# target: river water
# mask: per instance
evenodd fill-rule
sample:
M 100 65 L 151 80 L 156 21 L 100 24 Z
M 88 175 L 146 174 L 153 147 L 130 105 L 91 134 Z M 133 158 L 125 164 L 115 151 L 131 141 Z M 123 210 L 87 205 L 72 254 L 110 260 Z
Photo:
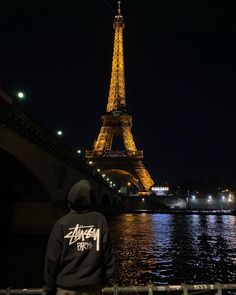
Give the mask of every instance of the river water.
M 159 284 L 204 283 L 212 283 L 216 282 L 227 283 L 236 283 L 236 216 L 230 215 L 197 215 L 163 214 L 143 214 L 123 214 L 115 216 L 109 223 L 111 238 L 114 246 L 117 263 L 120 270 L 120 276 L 119 285 L 144 285 L 148 283 Z M 0 288 L 11 286 L 16 288 L 37 287 L 43 286 L 43 271 L 45 254 L 48 236 L 44 234 L 21 234 L 8 237 L 2 236 L 2 249 L 0 253 Z
M 116 254 L 116 259 L 120 274 L 119 285 L 143 285 L 148 283 L 159 284 L 202 283 L 212 283 L 216 282 L 225 283 L 233 283 L 236 279 L 236 216 L 230 215 L 200 215 L 160 214 L 143 214 L 122 214 L 114 217 L 110 223 L 110 234 Z

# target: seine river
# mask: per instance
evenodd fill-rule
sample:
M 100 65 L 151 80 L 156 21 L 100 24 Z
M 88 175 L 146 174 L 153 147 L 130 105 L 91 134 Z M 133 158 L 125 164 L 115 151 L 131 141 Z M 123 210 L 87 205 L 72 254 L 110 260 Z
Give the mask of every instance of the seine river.
M 119 285 L 143 285 L 148 283 L 159 284 L 201 283 L 212 283 L 216 282 L 225 283 L 233 283 L 236 279 L 236 216 L 228 215 L 198 215 L 152 214 L 141 213 L 143 214 L 123 214 L 115 217 L 110 223 L 110 235 L 115 249 L 117 262 L 120 272 L 120 278 Z
M 143 214 L 123 214 L 115 216 L 109 223 L 111 237 L 115 250 L 117 263 L 120 270 L 120 276 L 119 285 L 145 285 L 149 283 L 156 284 L 205 283 L 231 283 L 236 282 L 236 216 L 230 215 L 203 215 Z M 0 287 L 4 288 L 11 286 L 18 288 L 40 287 L 44 285 L 43 278 L 43 271 L 45 254 L 48 236 L 44 234 L 21 234 L 8 237 L 2 236 L 3 246 L 0 257 L 1 268 Z

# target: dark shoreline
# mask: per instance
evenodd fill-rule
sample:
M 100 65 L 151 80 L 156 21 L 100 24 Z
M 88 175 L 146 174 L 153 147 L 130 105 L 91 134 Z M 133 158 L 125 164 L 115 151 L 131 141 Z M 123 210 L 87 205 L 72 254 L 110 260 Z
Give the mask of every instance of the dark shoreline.
M 153 214 L 175 214 L 192 215 L 196 214 L 201 215 L 236 215 L 236 211 L 234 210 L 199 210 L 179 209 L 162 209 L 158 210 L 142 209 L 137 209 L 135 210 L 121 210 L 120 209 L 119 214 L 140 214 L 144 213 Z

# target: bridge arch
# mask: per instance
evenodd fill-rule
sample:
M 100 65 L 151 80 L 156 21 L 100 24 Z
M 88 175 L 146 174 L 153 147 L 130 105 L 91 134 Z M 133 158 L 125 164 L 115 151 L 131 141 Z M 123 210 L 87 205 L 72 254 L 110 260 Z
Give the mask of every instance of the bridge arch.
M 138 189 L 136 190 L 142 190 L 139 179 L 138 179 L 132 174 L 128 171 L 123 169 L 108 169 L 104 170 L 104 173 L 109 176 L 117 176 L 121 178 L 126 181 L 126 183 L 130 182 L 131 183 Z
M 45 201 L 49 199 L 49 197 L 43 185 L 32 171 L 20 161 L 11 154 L 4 149 L 0 148 L 0 163 L 1 161 L 0 170 L 0 191 L 1 201 L 25 201 Z

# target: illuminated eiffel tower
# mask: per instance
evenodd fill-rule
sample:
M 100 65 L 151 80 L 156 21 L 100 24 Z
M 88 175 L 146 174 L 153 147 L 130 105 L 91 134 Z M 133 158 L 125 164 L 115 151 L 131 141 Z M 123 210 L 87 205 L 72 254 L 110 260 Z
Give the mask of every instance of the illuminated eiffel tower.
M 86 150 L 86 158 L 92 161 L 98 167 L 103 170 L 106 175 L 117 175 L 136 186 L 139 194 L 148 194 L 154 183 L 145 167 L 143 163 L 143 151 L 137 150 L 131 131 L 132 123 L 132 116 L 128 114 L 126 109 L 125 88 L 124 66 L 123 45 L 123 36 L 124 22 L 120 7 L 120 1 L 118 1 L 118 12 L 115 17 L 113 25 L 114 29 L 114 43 L 111 78 L 107 109 L 107 113 L 101 117 L 103 125 L 97 138 L 94 143 L 92 150 Z M 113 137 L 117 136 L 123 139 L 123 143 L 124 149 L 121 151 L 113 151 L 112 148 Z

